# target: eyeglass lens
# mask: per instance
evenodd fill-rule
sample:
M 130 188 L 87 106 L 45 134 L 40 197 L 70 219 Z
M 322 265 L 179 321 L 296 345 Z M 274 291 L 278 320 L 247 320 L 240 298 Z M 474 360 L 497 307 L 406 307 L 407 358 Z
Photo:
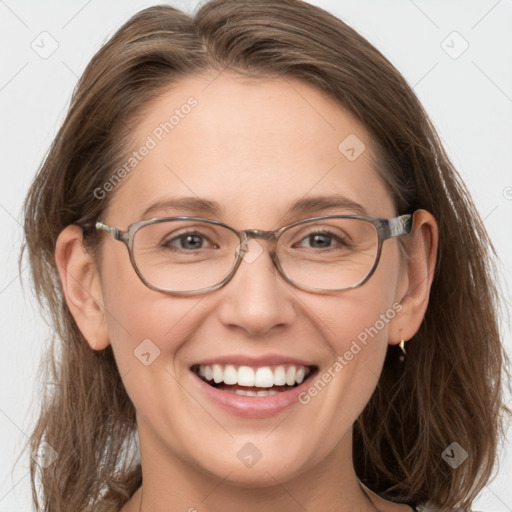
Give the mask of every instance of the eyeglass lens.
M 222 281 L 228 276 L 236 262 L 240 241 L 237 235 L 229 229 L 215 224 L 189 220 L 174 220 L 145 225 L 136 231 L 133 241 L 133 257 L 138 270 L 149 284 L 163 290 L 179 292 L 197 290 L 214 286 Z M 282 233 L 278 240 L 276 252 L 283 271 L 289 279 L 298 284 L 328 291 L 352 287 L 363 281 L 373 268 L 378 254 L 379 239 L 376 227 L 368 221 L 350 218 L 330 218 L 307 222 L 289 228 Z

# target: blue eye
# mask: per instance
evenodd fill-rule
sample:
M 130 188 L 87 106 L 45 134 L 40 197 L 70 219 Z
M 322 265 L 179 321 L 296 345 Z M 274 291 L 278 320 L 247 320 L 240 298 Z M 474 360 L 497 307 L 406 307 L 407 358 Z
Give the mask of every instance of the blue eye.
M 301 240 L 301 242 L 308 241 L 309 247 L 314 248 L 321 249 L 332 248 L 333 242 L 337 243 L 338 247 L 348 245 L 345 241 L 336 234 L 328 230 L 324 229 L 320 229 L 311 232 Z
M 206 248 L 203 246 L 203 242 L 209 240 L 205 236 L 197 232 L 187 232 L 174 237 L 167 240 L 162 243 L 162 247 L 168 248 L 172 250 L 188 250 L 201 249 Z M 178 246 L 173 242 L 177 241 Z

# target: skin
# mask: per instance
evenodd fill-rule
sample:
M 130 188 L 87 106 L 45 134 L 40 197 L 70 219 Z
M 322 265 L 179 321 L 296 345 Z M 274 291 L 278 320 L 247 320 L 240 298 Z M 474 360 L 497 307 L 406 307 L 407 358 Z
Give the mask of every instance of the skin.
M 91 255 L 83 249 L 81 229 L 71 225 L 59 235 L 56 255 L 66 300 L 85 338 L 94 350 L 101 350 L 111 343 L 128 394 L 136 408 L 144 483 L 142 510 L 155 512 L 196 510 L 213 512 L 306 510 L 345 511 L 405 511 L 411 508 L 389 502 L 368 491 L 369 498 L 360 487 L 352 464 L 352 425 L 367 403 L 377 384 L 388 345 L 411 338 L 420 326 L 427 306 L 437 247 L 437 226 L 430 213 L 417 212 L 412 234 L 402 239 L 410 258 L 402 259 L 397 239 L 386 240 L 376 273 L 362 287 L 340 293 L 315 294 L 297 289 L 284 281 L 274 268 L 264 240 L 257 240 L 263 251 L 251 264 L 243 263 L 229 284 L 209 294 L 178 298 L 148 289 L 135 274 L 124 245 L 104 234 L 102 267 L 98 269 Z M 227 72 L 182 79 L 148 108 L 146 117 L 136 127 L 133 149 L 138 149 L 161 121 L 193 95 L 199 103 L 138 165 L 117 188 L 101 221 L 122 229 L 141 219 L 143 210 L 156 199 L 194 195 L 219 202 L 223 209 L 219 217 L 166 209 L 153 212 L 151 216 L 195 215 L 216 218 L 236 228 L 274 230 L 298 219 L 287 214 L 287 205 L 300 198 L 338 192 L 364 206 L 370 216 L 392 218 L 397 215 L 388 189 L 374 167 L 371 136 L 349 112 L 306 83 L 280 79 L 250 80 Z M 199 391 L 189 367 L 198 360 L 234 354 L 262 355 L 272 353 L 305 359 L 326 372 L 339 355 L 346 352 L 357 335 L 398 302 L 402 309 L 308 405 L 295 404 L 271 418 L 240 418 L 220 409 Z M 132 353 L 143 339 L 150 338 L 161 354 L 150 366 L 144 366 Z M 367 148 L 355 161 L 349 161 L 337 147 L 350 134 L 356 134 Z M 249 441 L 263 454 L 252 468 L 242 465 L 236 454 Z M 121 512 L 139 511 L 140 488 Z M 336 209 L 299 217 L 353 212 Z

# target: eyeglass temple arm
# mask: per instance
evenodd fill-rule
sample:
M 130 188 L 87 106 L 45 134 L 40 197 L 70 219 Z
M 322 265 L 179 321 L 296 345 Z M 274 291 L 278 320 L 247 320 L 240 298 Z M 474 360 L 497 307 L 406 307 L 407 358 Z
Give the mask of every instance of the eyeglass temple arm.
M 114 239 L 121 241 L 125 241 L 126 235 L 125 233 L 117 228 L 111 227 L 107 225 L 97 221 L 95 225 L 96 229 L 102 230 L 106 232 L 111 235 Z
M 388 220 L 387 227 L 389 231 L 385 234 L 385 238 L 392 238 L 397 236 L 409 234 L 411 232 L 413 221 L 413 214 L 407 214 Z

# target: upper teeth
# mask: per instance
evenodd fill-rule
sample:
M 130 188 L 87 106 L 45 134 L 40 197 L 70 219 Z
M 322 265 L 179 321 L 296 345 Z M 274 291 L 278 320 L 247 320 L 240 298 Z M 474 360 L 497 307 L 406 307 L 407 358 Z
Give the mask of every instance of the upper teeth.
M 281 365 L 274 367 L 267 366 L 255 368 L 244 366 L 214 364 L 212 365 L 199 365 L 199 375 L 210 381 L 212 380 L 216 383 L 222 382 L 229 385 L 237 384 L 241 386 L 269 388 L 273 386 L 278 386 L 287 385 L 291 386 L 302 383 L 305 378 L 310 372 L 310 368 L 304 366 L 286 365 L 288 366 Z

